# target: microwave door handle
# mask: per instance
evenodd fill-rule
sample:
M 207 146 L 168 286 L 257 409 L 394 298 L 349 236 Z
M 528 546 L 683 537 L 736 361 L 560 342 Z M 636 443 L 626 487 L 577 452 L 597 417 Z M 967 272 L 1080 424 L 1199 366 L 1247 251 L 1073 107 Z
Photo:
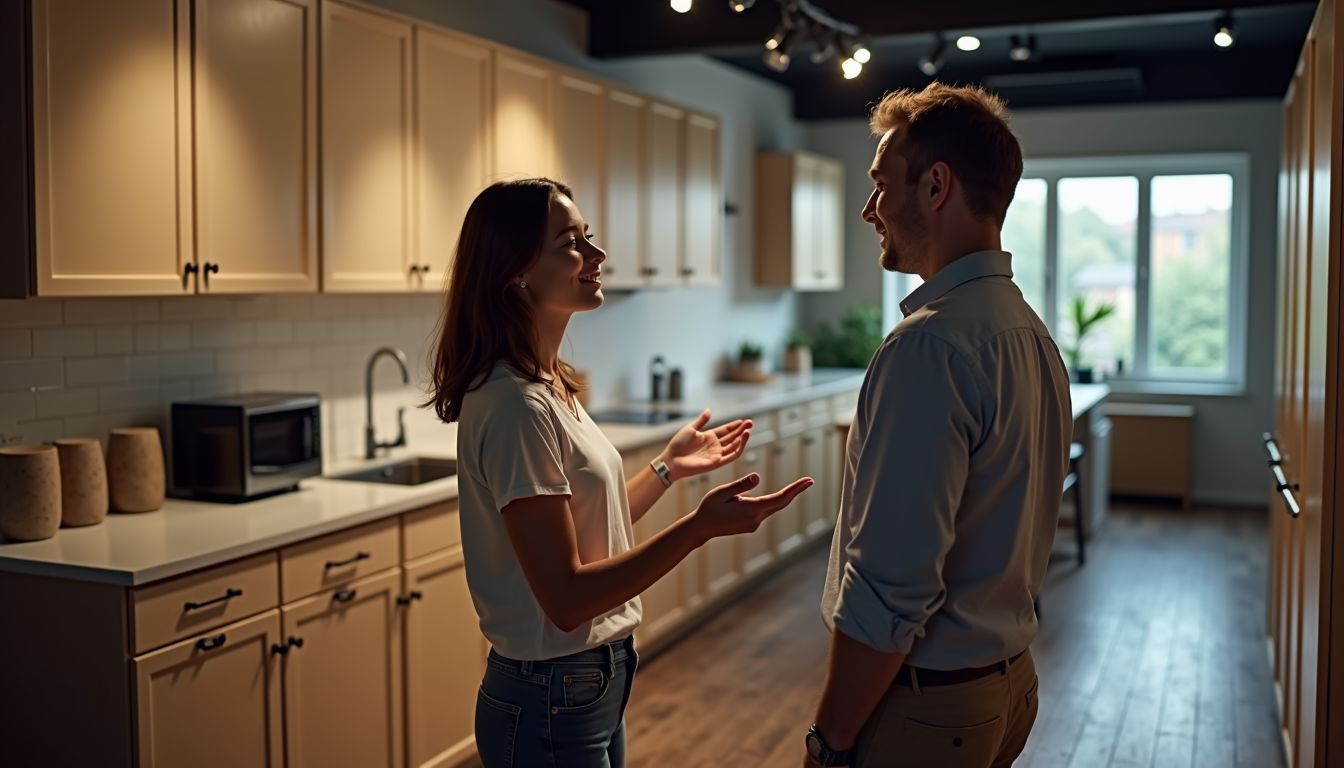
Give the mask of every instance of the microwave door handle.
M 278 474 L 285 471 L 286 467 L 275 465 L 255 465 L 250 468 L 253 475 L 267 475 Z

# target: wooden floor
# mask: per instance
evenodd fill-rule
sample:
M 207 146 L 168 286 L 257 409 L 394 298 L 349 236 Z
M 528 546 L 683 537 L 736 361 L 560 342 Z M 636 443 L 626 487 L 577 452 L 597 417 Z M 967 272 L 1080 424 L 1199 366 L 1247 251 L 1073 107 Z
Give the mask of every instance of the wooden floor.
M 1205 509 L 1183 514 L 1177 507 L 1117 506 L 1089 548 L 1087 566 L 1079 570 L 1071 559 L 1070 536 L 1062 534 L 1042 599 L 1042 630 L 1033 647 L 1041 679 L 1041 709 L 1030 741 L 1017 766 L 1276 768 L 1283 765 L 1264 637 L 1267 531 L 1264 512 Z M 818 608 L 826 554 L 818 549 L 665 652 L 641 665 L 627 717 L 630 766 L 798 766 L 804 733 L 815 709 L 828 643 Z

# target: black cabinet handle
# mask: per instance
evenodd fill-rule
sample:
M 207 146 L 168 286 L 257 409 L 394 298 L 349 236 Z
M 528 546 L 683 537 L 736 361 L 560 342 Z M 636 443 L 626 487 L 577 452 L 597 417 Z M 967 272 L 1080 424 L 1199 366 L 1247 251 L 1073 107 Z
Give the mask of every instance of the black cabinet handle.
M 183 267 L 182 286 L 184 291 L 190 290 L 190 278 L 194 275 L 198 273 L 199 269 L 198 265 L 193 262 L 192 263 L 188 263 Z
M 409 266 L 409 271 L 412 276 L 416 276 L 420 270 L 420 265 L 413 264 Z
M 357 591 L 354 589 L 348 589 L 344 590 L 338 591 L 333 594 L 333 601 L 341 603 L 347 603 L 351 601 L 356 597 Z
M 243 590 L 235 588 L 228 588 L 224 594 L 218 597 L 202 602 L 189 601 L 184 604 L 183 611 L 188 612 L 206 607 L 215 604 L 227 601 L 235 597 L 239 597 L 243 595 Z
M 302 637 L 289 636 L 284 642 L 280 643 L 272 644 L 270 652 L 274 655 L 287 655 L 293 647 L 302 647 L 303 643 Z
M 809 446 L 814 445 L 816 441 L 814 437 L 810 436 L 804 436 L 801 443 L 805 446 Z
M 695 272 L 694 268 L 690 267 L 685 267 L 681 269 L 681 274 L 686 277 L 694 276 Z
M 201 638 L 196 644 L 196 648 L 201 651 L 210 651 L 218 648 L 224 644 L 226 640 L 226 636 L 223 632 L 219 634 L 211 637 Z
M 219 266 L 217 263 L 205 262 L 203 273 L 206 289 L 209 290 L 209 279 L 210 275 L 219 272 Z
M 420 271 L 424 274 L 428 274 L 431 270 L 431 265 L 427 264 L 422 264 L 424 265 L 420 265 Z
M 303 637 L 289 636 L 286 641 L 286 646 L 292 648 L 300 648 L 304 645 Z
M 324 568 L 327 570 L 349 566 L 357 562 L 368 559 L 372 556 L 369 553 L 361 551 L 352 557 L 345 560 L 337 561 L 327 561 Z
M 404 606 L 410 605 L 411 602 L 423 599 L 422 591 L 414 590 L 405 596 L 400 596 L 396 599 L 398 604 Z
M 271 645 L 270 652 L 274 655 L 287 655 L 289 651 L 289 648 L 287 644 L 275 643 Z

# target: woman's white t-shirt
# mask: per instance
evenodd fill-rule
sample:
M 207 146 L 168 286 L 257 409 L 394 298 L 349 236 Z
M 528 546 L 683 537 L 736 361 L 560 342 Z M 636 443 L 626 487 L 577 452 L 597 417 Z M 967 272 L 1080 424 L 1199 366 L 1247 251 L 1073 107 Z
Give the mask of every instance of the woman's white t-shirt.
M 563 632 L 547 618 L 526 580 L 505 527 L 501 510 L 514 500 L 542 495 L 568 495 L 581 562 L 592 563 L 631 549 L 633 536 L 621 456 L 576 401 L 577 417 L 547 385 L 525 379 L 501 364 L 493 370 L 483 385 L 464 395 L 458 427 L 458 471 L 460 516 L 467 581 L 483 633 L 500 655 L 517 660 L 543 660 L 570 654 L 629 636 L 640 622 L 642 610 L 638 596 L 570 632 Z

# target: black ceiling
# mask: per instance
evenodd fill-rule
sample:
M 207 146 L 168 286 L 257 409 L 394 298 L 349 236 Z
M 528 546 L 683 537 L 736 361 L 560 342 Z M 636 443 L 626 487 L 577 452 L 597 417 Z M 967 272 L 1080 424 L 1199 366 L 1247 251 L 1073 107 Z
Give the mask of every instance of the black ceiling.
M 731 11 L 727 0 L 694 0 L 690 13 L 675 13 L 667 0 L 564 0 L 589 11 L 590 54 L 602 58 L 693 52 L 706 54 L 788 86 L 795 94 L 795 116 L 804 119 L 861 116 L 884 91 L 905 87 L 921 87 L 932 79 L 919 71 L 915 61 L 930 51 L 939 32 L 947 39 L 946 63 L 936 77 L 944 82 L 981 83 L 1005 96 L 1013 107 L 1030 107 L 1213 99 L 1278 98 L 1284 95 L 1316 5 L 1298 0 L 1000 0 L 810 0 L 830 16 L 858 27 L 869 42 L 873 58 L 856 80 L 842 79 L 836 58 L 813 64 L 806 49 L 795 51 L 787 72 L 777 74 L 762 63 L 763 44 L 781 20 L 778 0 L 758 0 L 741 15 Z M 1230 49 L 1213 45 L 1214 19 L 1231 10 L 1237 39 Z M 1008 55 L 1010 36 L 1034 34 L 1036 54 L 1027 62 L 1013 62 Z M 952 41 L 968 32 L 983 40 L 976 52 L 959 51 Z

